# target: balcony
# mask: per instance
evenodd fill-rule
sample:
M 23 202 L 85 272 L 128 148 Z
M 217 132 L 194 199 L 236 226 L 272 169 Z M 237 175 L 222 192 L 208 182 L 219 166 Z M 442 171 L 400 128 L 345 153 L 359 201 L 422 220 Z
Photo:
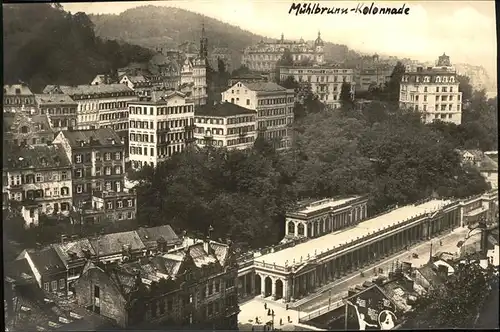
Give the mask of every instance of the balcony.
M 196 126 L 194 125 L 188 125 L 186 126 L 185 127 L 185 131 L 192 131 L 196 129 Z

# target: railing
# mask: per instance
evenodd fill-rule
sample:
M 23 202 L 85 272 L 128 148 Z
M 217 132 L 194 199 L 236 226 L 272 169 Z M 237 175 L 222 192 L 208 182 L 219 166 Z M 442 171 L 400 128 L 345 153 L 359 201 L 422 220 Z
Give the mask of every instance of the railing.
M 304 317 L 299 318 L 299 323 L 305 323 L 315 318 L 332 311 L 344 305 L 344 301 L 340 300 L 328 306 L 315 311 L 309 314 Z

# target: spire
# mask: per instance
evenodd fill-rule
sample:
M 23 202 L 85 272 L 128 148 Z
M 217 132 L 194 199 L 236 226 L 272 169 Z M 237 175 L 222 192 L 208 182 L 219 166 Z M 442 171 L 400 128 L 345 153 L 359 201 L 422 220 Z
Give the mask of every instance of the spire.
M 282 33 L 281 36 L 281 42 L 284 42 L 284 33 Z
M 318 39 L 321 39 L 321 33 L 322 32 L 318 31 Z

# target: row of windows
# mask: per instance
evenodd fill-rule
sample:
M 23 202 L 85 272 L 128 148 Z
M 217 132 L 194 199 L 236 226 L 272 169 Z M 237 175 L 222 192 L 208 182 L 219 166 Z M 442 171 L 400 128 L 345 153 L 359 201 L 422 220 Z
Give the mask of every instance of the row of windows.
M 287 119 L 285 118 L 280 118 L 280 119 L 261 121 L 259 121 L 259 127 L 260 129 L 277 126 L 282 126 L 287 124 Z M 288 119 L 288 124 L 290 124 L 292 120 L 290 119 Z
M 249 143 L 255 142 L 254 141 L 254 137 L 243 137 L 241 138 L 235 139 L 231 139 L 227 141 L 227 146 L 231 146 L 240 144 Z
M 25 195 L 26 199 L 30 199 L 30 200 L 47 197 L 69 196 L 69 189 L 68 187 L 64 187 L 58 188 L 59 187 L 55 187 L 53 188 L 45 188 L 45 190 L 41 189 L 33 190 L 27 190 Z
M 287 114 L 286 108 L 279 108 L 275 109 L 271 109 L 259 110 L 258 113 L 259 117 L 274 116 Z M 288 114 L 292 114 L 293 112 L 293 107 L 288 107 Z
M 125 213 L 119 212 L 117 215 L 118 220 L 121 220 L 134 219 L 134 216 L 133 212 L 129 212 Z
M 71 126 L 72 127 L 76 127 L 76 119 L 52 119 L 52 121 L 53 127 L 58 128 L 63 127 L 67 127 Z
M 130 136 L 130 142 L 149 142 L 154 143 L 154 135 L 142 134 L 137 134 L 131 133 Z
M 25 98 L 23 104 L 23 99 L 19 98 L 5 98 L 4 100 L 4 104 L 7 105 L 22 105 L 20 104 L 30 105 L 35 104 L 34 99 L 30 98 Z
M 78 164 L 79 163 L 83 163 L 83 159 L 84 155 L 82 154 L 76 154 L 74 158 L 74 162 Z M 112 159 L 112 154 L 111 152 L 108 152 L 104 153 L 104 160 L 107 161 L 111 161 Z M 122 159 L 122 152 L 115 152 L 114 155 L 114 160 L 118 161 Z M 91 162 L 92 160 L 92 154 L 90 153 L 86 153 L 85 156 L 85 162 Z M 95 157 L 96 161 L 100 161 L 101 159 L 101 153 L 99 152 L 95 152 Z
M 265 135 L 265 136 L 267 139 L 271 139 L 286 138 L 287 136 L 287 131 L 285 130 L 276 130 L 278 131 L 267 132 Z
M 32 138 L 31 140 L 31 144 L 45 144 L 47 140 L 46 139 L 45 137 L 42 137 L 38 138 Z M 24 139 L 20 140 L 18 139 L 14 139 L 13 141 L 14 145 L 18 146 L 20 145 L 24 145 L 24 146 L 28 145 L 28 139 Z
M 439 86 L 438 85 L 435 89 L 436 92 L 442 92 L 446 93 L 448 92 L 452 93 L 454 92 L 454 88 L 453 86 L 447 87 L 441 87 L 441 91 Z M 408 86 L 406 85 L 402 85 L 401 88 L 402 91 L 406 91 L 408 90 Z M 429 92 L 427 86 L 424 86 L 424 92 Z M 458 95 L 459 100 L 460 99 L 460 95 Z M 418 91 L 418 86 L 417 88 L 417 93 Z M 449 92 L 448 90 L 449 87 Z
M 104 173 L 102 173 L 102 168 L 100 167 L 96 167 L 95 170 L 94 176 L 98 176 L 107 175 L 107 176 L 114 175 L 119 175 L 123 173 L 122 168 L 121 166 L 115 166 L 114 168 L 110 166 L 106 166 L 108 167 L 104 167 Z M 81 178 L 85 177 L 87 172 L 84 171 L 86 170 L 82 168 L 78 168 L 74 170 L 74 177 L 77 178 Z M 88 173 L 92 173 L 91 172 L 90 168 Z M 87 175 L 91 175 L 93 174 L 89 174 Z
M 259 105 L 275 105 L 279 104 L 292 103 L 294 102 L 294 98 L 293 97 L 289 98 L 291 97 L 287 98 L 281 98 L 263 99 L 259 99 L 258 104 Z
M 439 83 L 443 82 L 444 83 L 449 83 L 447 82 L 454 83 L 455 81 L 455 77 L 453 76 L 446 76 L 440 77 L 442 76 L 437 76 L 434 78 L 434 82 Z M 431 81 L 431 77 L 429 76 L 424 76 L 421 81 L 421 78 L 420 75 L 416 75 L 415 78 L 415 82 L 419 82 L 422 81 L 424 83 L 430 83 Z M 408 82 L 410 76 L 404 76 L 403 78 L 403 82 Z
M 189 113 L 194 111 L 193 105 L 185 105 L 183 106 L 157 107 L 157 114 L 155 114 L 155 110 L 154 107 L 149 107 L 149 113 L 148 111 L 148 107 L 144 106 L 145 107 L 135 106 L 129 106 L 130 114 L 146 115 L 165 115 L 180 114 Z
M 99 116 L 99 120 L 102 121 L 118 119 L 128 119 L 128 113 L 126 112 L 111 112 L 113 113 L 108 113 L 100 114 Z
M 51 182 L 62 181 L 69 180 L 67 171 L 62 171 L 61 173 L 55 172 L 51 174 L 45 174 L 39 173 L 23 175 L 10 176 L 10 186 L 18 185 L 22 185 L 23 183 L 30 184 L 44 182 L 44 181 Z
M 162 143 L 176 141 L 184 141 L 185 139 L 192 138 L 192 133 L 181 132 L 179 133 L 170 133 L 162 135 L 158 135 L 157 137 L 158 139 L 158 143 Z
M 349 82 L 353 79 L 349 76 L 338 76 L 336 75 L 332 76 L 328 76 L 324 75 L 326 76 L 316 76 L 316 83 L 321 83 L 326 82 L 324 83 L 332 82 L 336 83 L 337 82 Z M 298 82 L 310 82 L 310 83 L 314 81 L 314 77 L 312 76 L 298 76 Z
M 101 125 L 100 124 L 100 128 L 110 128 L 114 130 L 115 131 L 123 131 L 128 130 L 128 121 L 124 122 L 120 122 L 114 121 L 113 124 Z
M 142 155 L 147 156 L 148 148 L 149 147 L 142 147 L 130 146 L 130 155 Z M 154 148 L 150 148 L 150 156 L 154 156 Z
M 449 104 L 447 109 L 447 105 L 437 105 L 436 103 L 435 107 L 435 111 L 453 111 L 453 104 Z M 423 105 L 422 111 L 426 112 L 427 110 L 427 105 Z M 461 109 L 461 105 L 459 104 L 456 109 L 459 113 Z M 419 111 L 419 105 L 415 105 L 415 111 Z M 440 106 L 442 107 L 439 107 Z
M 113 185 L 113 181 L 106 181 L 104 184 L 104 191 L 110 191 L 114 190 L 116 192 L 121 192 L 123 187 L 122 182 L 120 181 L 114 181 L 114 187 Z M 92 191 L 92 187 L 91 183 L 86 183 L 84 184 L 78 184 L 74 185 L 74 192 L 75 192 L 79 194 L 84 193 L 88 193 Z M 93 188 L 97 191 L 102 191 L 101 182 L 96 182 L 95 184 L 95 188 Z
M 70 107 L 72 108 L 62 107 L 63 108 L 59 107 L 55 108 L 46 108 L 48 109 L 42 108 L 40 110 L 41 114 L 57 115 L 76 114 L 76 108 Z
M 22 134 L 26 134 L 30 132 L 30 127 L 26 126 L 21 126 L 18 131 L 18 132 Z M 45 128 L 44 124 L 39 123 L 35 123 L 33 126 L 35 131 L 45 130 Z
M 108 210 L 124 208 L 130 208 L 134 207 L 134 203 L 133 199 L 125 199 L 127 200 L 119 199 L 121 200 L 111 201 L 107 201 L 106 204 L 106 209 Z
M 168 157 L 174 154 L 175 153 L 182 152 L 185 148 L 186 147 L 182 144 L 180 145 L 175 145 L 164 147 L 166 146 L 160 147 L 158 147 L 157 150 L 158 156 L 164 157 Z
M 249 126 L 247 126 L 235 128 L 228 128 L 227 133 L 229 134 L 227 135 L 232 135 L 236 134 L 252 132 L 255 131 L 255 126 L 253 125 Z
M 135 92 L 134 91 L 130 91 L 126 90 L 128 91 L 124 91 L 109 93 L 97 93 L 90 95 L 81 94 L 77 94 L 72 96 L 73 99 L 97 99 L 113 97 L 115 97 L 134 96 Z
M 44 290 L 47 292 L 56 292 L 59 290 L 64 290 L 66 287 L 66 283 L 65 279 L 61 279 L 63 278 L 59 279 L 59 284 L 57 280 L 54 280 L 49 283 L 50 282 L 45 282 L 44 285 Z
M 121 102 L 105 102 L 99 103 L 99 110 L 122 109 L 128 108 L 127 107 L 128 102 L 124 101 L 119 101 Z

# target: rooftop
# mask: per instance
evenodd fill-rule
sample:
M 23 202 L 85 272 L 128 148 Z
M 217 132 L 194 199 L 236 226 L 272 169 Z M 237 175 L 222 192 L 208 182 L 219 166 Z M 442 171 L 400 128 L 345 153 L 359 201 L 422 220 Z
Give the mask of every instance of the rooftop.
M 61 259 L 57 253 L 53 248 L 49 247 L 41 250 L 30 252 L 29 254 L 33 263 L 38 271 L 43 274 L 44 273 L 55 273 L 62 272 L 66 271 L 64 263 Z
M 119 145 L 123 144 L 120 138 L 114 130 L 110 128 L 98 128 L 100 129 L 80 130 L 75 130 L 63 131 L 64 136 L 68 140 L 71 147 L 80 147 L 81 142 L 90 142 L 92 138 L 92 144 L 96 145 L 105 146 Z
M 40 145 L 24 147 L 17 147 L 8 151 L 4 151 L 4 168 L 9 169 L 22 169 L 26 168 L 35 169 L 43 169 L 61 167 L 69 167 L 72 165 L 62 145 L 58 144 L 52 145 Z
M 204 116 L 221 117 L 225 117 L 241 115 L 255 115 L 256 113 L 255 111 L 240 106 L 233 103 L 226 102 L 216 103 L 218 104 L 210 105 L 206 104 L 195 110 L 195 116 Z
M 399 208 L 384 214 L 360 223 L 351 228 L 339 231 L 319 237 L 286 249 L 255 258 L 256 261 L 285 266 L 286 261 L 290 266 L 293 261 L 298 262 L 305 259 L 309 256 L 313 257 L 315 253 L 323 252 L 348 243 L 354 239 L 366 237 L 371 233 L 383 228 L 394 226 L 398 223 L 413 217 L 438 210 L 439 209 L 452 201 L 446 200 L 439 200 L 435 199 L 419 205 L 410 205 Z
M 97 238 L 89 240 L 96 254 L 104 256 L 120 253 L 128 246 L 131 251 L 142 250 L 146 248 L 136 231 L 128 231 L 127 232 L 123 232 L 101 235 Z
M 27 85 L 23 84 L 14 84 L 12 85 L 4 85 L 4 95 L 22 95 L 24 96 L 29 95 L 33 95 L 32 91 L 30 89 Z
M 56 251 L 64 262 L 67 262 L 72 259 L 78 259 L 85 258 L 85 251 L 89 250 L 88 251 L 91 256 L 95 256 L 95 252 L 90 242 L 87 238 L 78 239 L 73 241 L 52 244 L 52 246 Z
M 142 241 L 146 247 L 156 246 L 157 241 L 164 241 L 167 243 L 177 242 L 181 240 L 179 238 L 170 225 L 163 225 L 161 226 L 146 228 L 141 227 L 136 231 Z
M 35 97 L 37 104 L 41 105 L 52 104 L 60 104 L 77 105 L 77 104 L 72 98 L 65 94 L 36 94 Z
M 43 92 L 44 94 L 52 92 L 58 89 L 64 93 L 70 96 L 81 95 L 106 94 L 110 93 L 131 92 L 134 91 L 124 84 L 112 83 L 114 84 L 94 85 L 79 85 L 75 86 L 53 85 L 48 85 L 44 88 Z
M 138 101 L 129 102 L 129 105 L 142 104 L 149 104 L 153 103 L 162 104 L 166 104 L 170 98 L 175 97 L 173 96 L 178 96 L 182 98 L 184 98 L 187 96 L 183 92 L 175 90 L 174 91 L 152 90 L 153 91 L 149 91 L 150 95 L 141 96 Z
M 46 131 L 52 132 L 50 121 L 47 114 L 43 115 L 31 115 L 26 112 L 20 111 L 22 112 L 4 112 L 3 117 L 3 122 L 4 134 L 18 131 L 18 128 L 24 125 L 35 125 L 35 130 L 37 126 L 39 127 L 37 130 L 42 131 Z
M 312 202 L 300 208 L 293 213 L 304 214 L 308 214 L 319 211 L 325 209 L 333 209 L 340 206 L 358 199 L 362 196 L 354 196 L 352 197 L 348 197 L 340 199 L 341 198 L 330 198 Z
M 249 90 L 259 92 L 269 92 L 282 91 L 286 91 L 287 89 L 273 82 L 253 82 L 251 83 L 243 83 Z

